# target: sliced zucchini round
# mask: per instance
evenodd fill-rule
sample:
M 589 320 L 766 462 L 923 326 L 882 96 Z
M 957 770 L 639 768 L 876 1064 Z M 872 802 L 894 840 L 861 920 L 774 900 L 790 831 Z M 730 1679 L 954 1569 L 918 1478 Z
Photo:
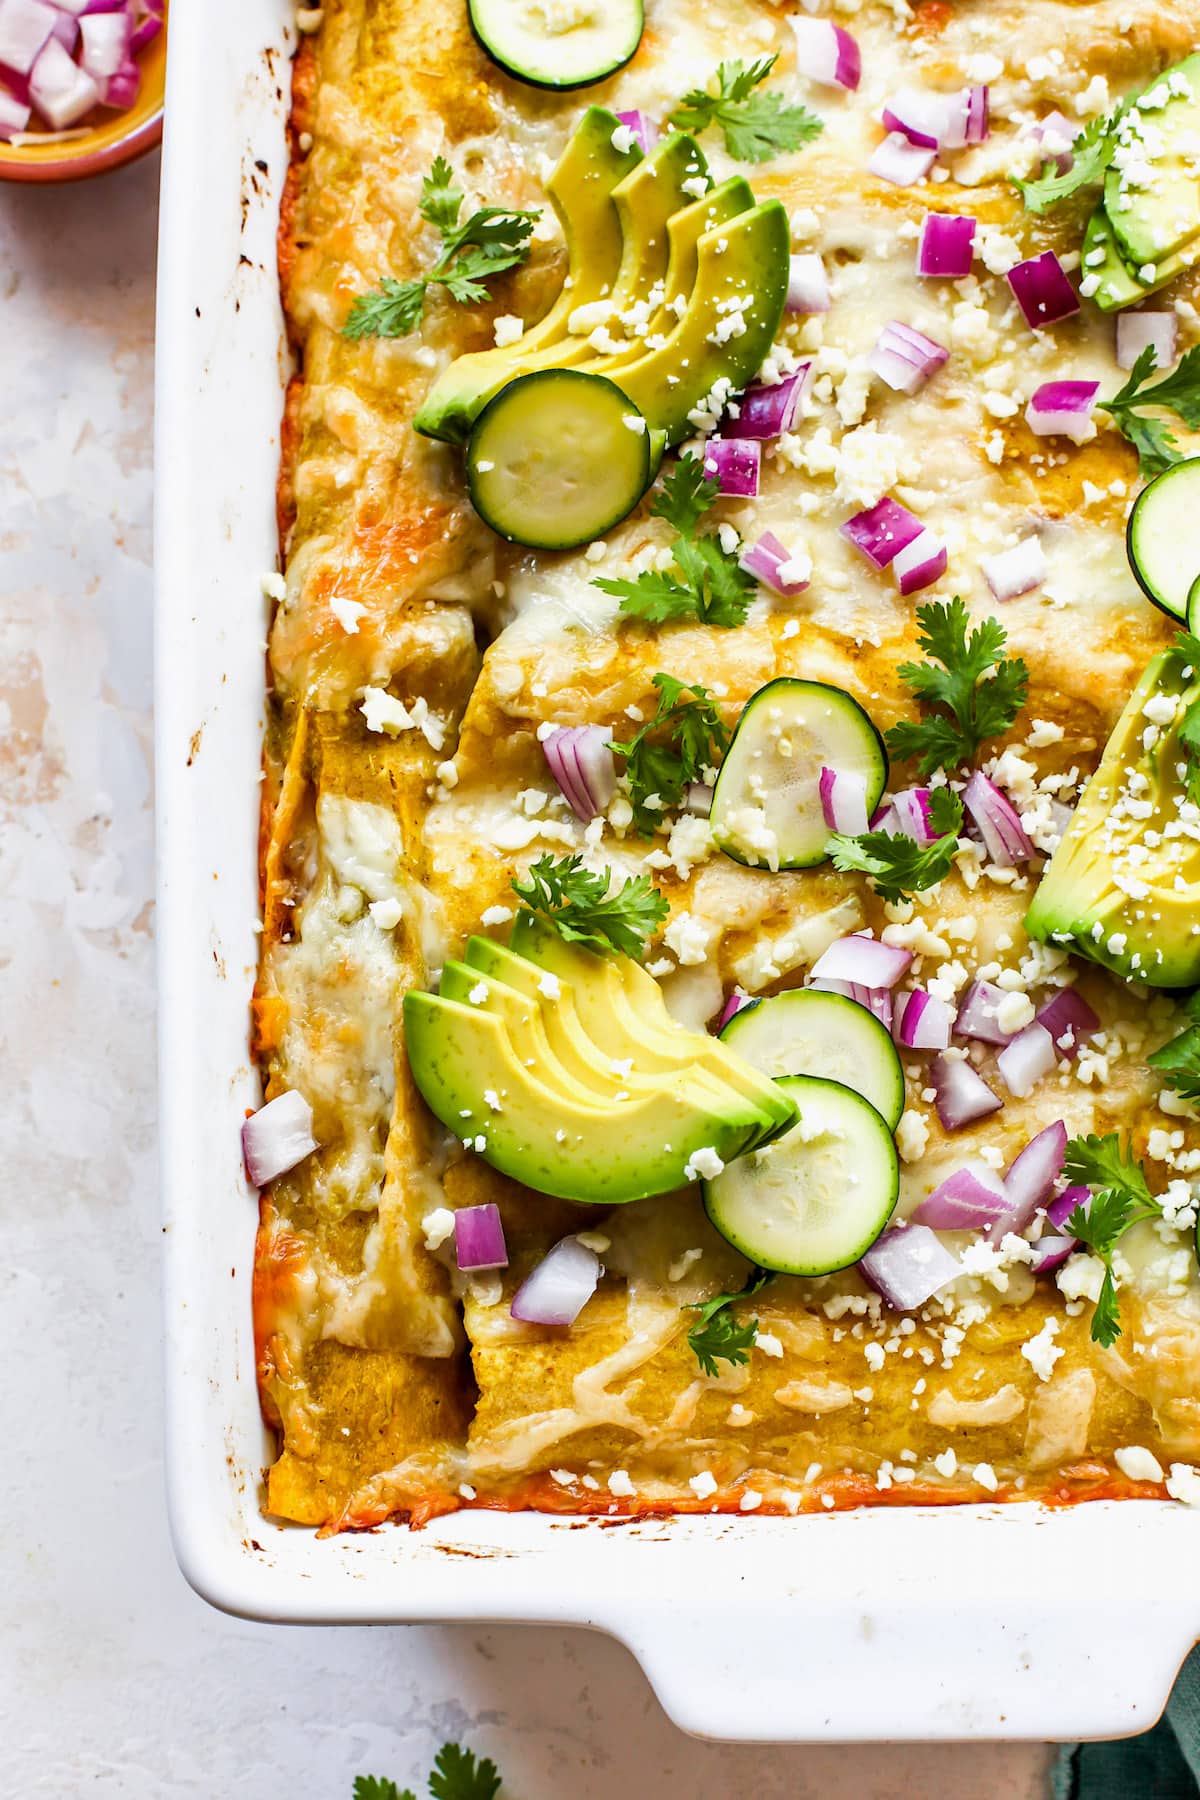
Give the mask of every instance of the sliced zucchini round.
M 1187 617 L 1189 593 L 1200 572 L 1200 458 L 1192 458 L 1168 469 L 1151 481 L 1139 496 L 1131 512 L 1127 530 L 1127 553 L 1134 576 L 1150 600 L 1169 616 L 1181 622 Z
M 710 815 L 714 837 L 720 849 L 738 863 L 775 870 L 810 867 L 825 861 L 831 829 L 826 823 L 818 789 L 822 766 L 864 777 L 868 817 L 875 811 L 887 783 L 888 761 L 882 737 L 861 705 L 841 689 L 821 683 L 782 676 L 753 694 L 743 711 L 717 779 Z
M 895 1131 L 905 1106 L 905 1081 L 900 1056 L 891 1036 L 877 1017 L 849 997 L 811 989 L 793 989 L 742 1009 L 727 1023 L 719 1036 L 757 1069 L 772 1077 L 808 1075 L 839 1083 L 860 1094 L 880 1113 L 889 1130 Z
M 1188 592 L 1186 610 L 1186 629 L 1193 634 L 1200 634 L 1200 575 L 1191 585 Z
M 472 430 L 466 453 L 467 482 L 472 503 L 487 523 L 508 541 L 540 549 L 570 549 L 596 540 L 633 510 L 651 482 L 653 461 L 651 435 L 643 417 L 617 386 L 605 377 L 565 368 L 530 373 L 507 384 L 482 411 Z
M 703 1183 L 704 1207 L 713 1226 L 748 1259 L 778 1272 L 814 1278 L 855 1264 L 883 1232 L 895 1208 L 899 1192 L 899 1163 L 893 1136 L 877 1110 L 859 1094 L 838 1082 L 803 1076 L 782 1077 L 779 1084 L 799 1106 L 800 1121 L 777 1139 L 730 1164 L 721 1174 Z
M 572 89 L 601 81 L 628 62 L 637 50 L 644 29 L 643 0 L 469 0 L 469 18 L 474 34 L 487 54 L 511 75 L 534 86 L 555 89 Z

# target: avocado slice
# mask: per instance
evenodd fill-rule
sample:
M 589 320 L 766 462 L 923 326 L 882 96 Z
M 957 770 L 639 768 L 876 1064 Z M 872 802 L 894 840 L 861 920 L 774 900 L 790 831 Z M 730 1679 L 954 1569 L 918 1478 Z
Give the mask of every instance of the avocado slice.
M 688 206 L 690 198 L 683 185 L 687 181 L 708 178 L 707 162 L 693 137 L 673 132 L 657 144 L 652 152 L 620 182 L 612 193 L 623 235 L 622 263 L 612 291 L 613 310 L 619 313 L 646 296 L 667 273 L 669 247 L 668 224 L 674 214 Z
M 720 1111 L 683 1075 L 664 1076 L 655 1094 L 601 1107 L 577 1106 L 550 1087 L 518 1055 L 502 1021 L 490 1011 L 414 990 L 403 998 L 408 1059 L 416 1085 L 435 1116 L 460 1140 L 469 1141 L 492 1167 L 538 1191 L 582 1203 L 610 1206 L 669 1192 L 688 1184 L 688 1165 L 696 1154 L 709 1149 L 727 1165 L 755 1142 L 763 1120 L 757 1110 L 733 1095 Z
M 567 944 L 556 931 L 524 910 L 519 912 L 511 934 L 510 951 L 515 957 L 557 977 L 570 998 L 579 1025 L 604 1056 L 627 1058 L 633 1051 L 639 1070 L 665 1073 L 685 1065 L 705 1069 L 758 1106 L 770 1120 L 769 1137 L 795 1123 L 794 1109 L 783 1090 L 720 1040 L 686 1030 L 669 1013 L 657 982 L 630 957 L 599 955 L 578 944 Z M 491 942 L 474 938 L 466 951 L 469 964 L 475 961 L 474 945 Z
M 1082 247 L 1082 260 L 1085 276 L 1099 276 L 1100 285 L 1092 297 L 1099 308 L 1112 312 L 1133 305 L 1161 289 L 1200 260 L 1200 235 L 1177 253 L 1160 261 L 1156 266 L 1156 277 L 1153 283 L 1143 283 L 1121 256 L 1107 214 L 1102 205 L 1096 208 L 1087 226 Z M 1104 261 L 1090 260 L 1097 251 L 1104 251 Z
M 1184 710 L 1200 697 L 1200 671 L 1189 668 L 1180 652 L 1171 649 L 1152 659 L 1113 731 L 1102 758 L 1045 873 L 1024 924 L 1029 937 L 1067 948 L 1127 978 L 1165 989 L 1200 984 L 1200 810 L 1191 803 L 1177 771 L 1188 760 L 1178 738 Z M 1149 726 L 1157 727 L 1148 748 L 1144 740 Z
M 1118 153 L 1105 179 L 1104 205 L 1122 257 L 1137 270 L 1150 265 L 1157 272 L 1159 263 L 1180 250 L 1200 233 L 1200 178 L 1197 174 L 1197 151 L 1200 146 L 1200 54 L 1194 54 L 1157 78 L 1127 108 L 1120 123 Z M 1167 95 L 1164 103 L 1150 104 Z
M 744 388 L 759 370 L 772 345 L 784 311 L 789 276 L 790 232 L 787 213 L 780 201 L 769 201 L 700 236 L 697 246 L 697 274 L 687 309 L 661 349 L 651 351 L 611 376 L 652 426 L 666 430 L 670 443 L 678 443 L 695 429 L 689 416 L 720 382 L 728 381 L 730 393 Z M 730 331 L 731 321 L 740 317 L 743 328 L 737 336 Z
M 624 350 L 608 356 L 598 356 L 579 366 L 588 372 L 608 374 L 639 360 L 645 355 L 648 340 L 669 335 L 678 325 L 681 312 L 679 298 L 688 299 L 696 283 L 698 240 L 703 233 L 753 209 L 754 193 L 743 177 L 732 177 L 700 200 L 683 207 L 670 218 L 666 227 L 668 251 L 662 303 L 649 321 L 645 338 L 636 339 Z
M 457 443 L 465 442 L 472 422 L 486 400 L 509 380 L 538 366 L 542 354 L 568 337 L 568 321 L 574 309 L 609 294 L 622 269 L 623 235 L 612 191 L 643 158 L 637 145 L 625 152 L 615 149 L 611 138 L 621 125 L 615 114 L 594 105 L 585 112 L 547 183 L 547 192 L 563 229 L 568 251 L 568 273 L 563 289 L 547 313 L 512 346 L 471 353 L 457 358 L 436 381 L 413 421 L 421 434 Z

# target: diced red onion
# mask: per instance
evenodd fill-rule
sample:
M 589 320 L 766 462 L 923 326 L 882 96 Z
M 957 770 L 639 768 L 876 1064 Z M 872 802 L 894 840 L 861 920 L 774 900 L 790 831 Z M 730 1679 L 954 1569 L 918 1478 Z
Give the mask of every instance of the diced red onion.
M 973 146 L 986 141 L 990 132 L 989 88 L 985 85 L 969 88 L 963 97 L 964 102 L 962 114 L 963 128 L 962 147 Z M 959 147 L 952 136 L 947 142 L 948 147 Z
M 453 1214 L 457 1265 L 461 1271 L 490 1270 L 506 1267 L 509 1260 L 500 1212 L 496 1204 L 489 1203 L 459 1209 Z
M 1091 1189 L 1085 1185 L 1074 1185 L 1065 1189 L 1048 1204 L 1045 1209 L 1048 1222 L 1057 1230 L 1064 1230 L 1071 1214 L 1079 1206 L 1086 1211 L 1090 1206 L 1092 1198 Z
M 923 590 L 939 580 L 947 569 L 948 555 L 945 545 L 929 530 L 923 529 L 919 535 L 897 553 L 892 562 L 892 567 L 900 593 L 906 595 Z
M 755 438 L 731 438 L 708 438 L 703 451 L 703 471 L 707 480 L 717 479 L 719 494 L 736 497 L 756 497 L 758 493 L 762 450 L 760 441 Z
M 936 154 L 936 150 L 913 144 L 903 132 L 892 131 L 877 146 L 868 163 L 868 171 L 878 178 L 900 187 L 908 187 L 923 179 L 932 167 Z
M 102 104 L 121 111 L 132 105 L 138 94 L 141 78 L 137 64 L 129 59 L 103 85 Z
M 573 1323 L 595 1291 L 604 1269 L 595 1252 L 583 1246 L 575 1236 L 569 1236 L 560 1241 L 534 1269 L 517 1290 L 510 1307 L 511 1317 L 530 1323 L 552 1326 L 568 1326 Z
M 917 257 L 917 275 L 928 278 L 962 279 L 971 273 L 976 222 L 974 216 L 928 213 L 923 223 Z
M 812 360 L 804 363 L 792 374 L 772 384 L 757 384 L 745 390 L 738 401 L 737 434 L 742 439 L 773 439 L 792 430 L 813 374 Z
M 1052 1273 L 1072 1255 L 1078 1246 L 1078 1240 L 1068 1235 L 1045 1234 L 1032 1246 L 1033 1258 L 1029 1266 L 1035 1275 Z
M 1046 251 L 1039 256 L 1019 263 L 1007 273 L 1007 279 L 1027 324 L 1033 329 L 1041 329 L 1081 310 L 1079 299 L 1054 251 Z
M 893 1023 L 893 1002 L 891 992 L 885 988 L 871 988 L 864 985 L 820 977 L 810 980 L 807 985 L 811 990 L 839 994 L 861 1006 L 876 1018 L 890 1031 Z
M 807 18 L 793 13 L 789 19 L 796 41 L 797 67 L 802 74 L 823 85 L 840 87 L 850 91 L 857 90 L 861 76 L 861 56 L 857 42 L 847 31 L 829 21 Z
M 891 798 L 890 806 L 895 822 L 892 828 L 897 835 L 908 837 L 921 844 L 927 845 L 935 841 L 938 835 L 933 829 L 930 819 L 930 804 L 931 790 L 927 788 L 913 788 L 900 791 Z
M 608 734 L 599 725 L 569 728 L 557 728 L 546 737 L 542 745 L 547 765 L 576 816 L 586 823 L 606 809 L 616 790 L 616 776 L 614 756 L 608 745 Z
M 82 36 L 81 67 L 99 84 L 107 83 L 127 62 L 132 34 L 131 21 L 126 13 L 87 14 L 80 20 L 79 27 Z
M 718 1034 L 733 1017 L 743 1010 L 757 1006 L 760 1002 L 736 989 L 726 1000 L 718 1017 L 715 1029 Z
M 29 75 L 54 31 L 57 16 L 54 8 L 40 0 L 0 0 L 0 63 L 22 75 Z
M 949 351 L 914 329 L 898 321 L 891 321 L 883 330 L 868 358 L 869 366 L 893 391 L 913 393 L 948 360 Z
M 132 55 L 136 57 L 158 36 L 163 27 L 162 19 L 151 14 L 145 17 L 135 26 L 130 47 Z
M 64 13 L 57 13 L 52 35 L 68 53 L 74 56 L 80 35 L 79 25 L 73 17 Z
M 819 793 L 825 822 L 832 831 L 858 836 L 868 829 L 865 777 L 857 772 L 839 771 L 822 766 L 819 779 Z
M 897 816 L 894 808 L 889 802 L 880 806 L 872 816 L 869 822 L 869 826 L 872 831 L 880 831 L 890 835 L 905 835 L 899 831 Z
M 1175 361 L 1178 323 L 1175 313 L 1154 311 L 1126 312 L 1118 313 L 1116 325 L 1116 358 L 1119 368 L 1130 370 L 1147 347 L 1154 350 L 1156 368 L 1163 369 Z
M 985 1230 L 1009 1212 L 1010 1200 L 1003 1179 L 980 1159 L 972 1159 L 942 1182 L 911 1214 L 912 1221 L 940 1230 Z
M 1040 587 L 1045 580 L 1047 568 L 1044 550 L 1040 539 L 1034 534 L 997 555 L 981 557 L 981 568 L 987 583 L 995 599 L 1002 601 L 1013 599 Z
M 28 103 L 23 102 L 0 85 L 0 140 L 6 141 L 14 135 L 23 132 L 27 129 L 31 115 L 31 108 Z
M 644 153 L 649 153 L 657 142 L 661 134 L 659 124 L 645 112 L 638 110 L 620 111 L 616 115 L 621 124 L 628 129 Z
M 1002 1046 L 1010 1042 L 1015 1034 L 1001 1028 L 997 1021 L 998 1010 L 1006 996 L 1003 990 L 984 980 L 976 980 L 965 993 L 960 1004 L 954 1029 L 957 1036 Z
M 300 1091 L 290 1089 L 276 1096 L 245 1121 L 242 1127 L 242 1147 L 248 1175 L 254 1185 L 260 1187 L 291 1169 L 318 1147 L 312 1132 L 313 1117 L 311 1107 Z
M 1025 421 L 1036 435 L 1061 435 L 1079 444 L 1089 436 L 1092 412 L 1099 389 L 1099 381 L 1054 380 L 1038 387 L 1025 408 Z
M 1045 153 L 1046 160 L 1055 164 L 1059 173 L 1068 173 L 1074 162 L 1073 146 L 1079 127 L 1067 119 L 1061 112 L 1055 111 L 1029 129 L 1028 136 L 1041 143 Z
M 935 1090 L 935 1102 L 940 1122 L 945 1130 L 954 1131 L 1001 1109 L 1003 1102 L 987 1085 L 968 1061 L 958 1056 L 940 1055 L 930 1066 L 930 1082 Z
M 840 938 L 828 947 L 812 968 L 812 977 L 846 982 L 871 988 L 893 988 L 912 963 L 912 951 L 886 944 L 864 932 Z
M 840 527 L 841 531 L 879 570 L 888 567 L 900 552 L 921 536 L 923 528 L 919 520 L 905 508 L 886 495 L 873 507 L 857 513 Z
M 882 114 L 882 122 L 888 131 L 902 134 L 911 143 L 922 148 L 936 151 L 942 144 L 950 127 L 950 100 L 946 95 L 904 86 L 886 101 Z
M 703 782 L 690 782 L 684 790 L 684 799 L 685 809 L 695 816 L 708 817 L 711 812 L 714 789 Z
M 1059 991 L 1054 998 L 1038 1011 L 1036 1022 L 1049 1033 L 1058 1054 L 1066 1058 L 1073 1058 L 1078 1054 L 1082 1039 L 1098 1031 L 1102 1022 L 1086 1001 L 1074 988 L 1068 987 Z
M 813 314 L 827 312 L 832 304 L 827 274 L 821 256 L 816 253 L 799 253 L 791 255 L 789 265 L 789 282 L 786 301 L 786 311 L 793 313 Z
M 100 87 L 87 72 L 78 67 L 60 43 L 52 36 L 40 52 L 30 75 L 30 94 L 36 109 L 53 129 L 62 130 L 74 124 L 93 108 L 101 98 Z
M 1019 1235 L 1027 1229 L 1038 1209 L 1045 1205 L 1062 1171 L 1068 1138 L 1065 1124 L 1057 1120 L 1037 1134 L 1024 1148 L 1005 1172 L 1004 1185 L 1009 1204 L 1004 1216 L 997 1221 L 992 1235 L 998 1239 L 1010 1232 Z
M 789 551 L 772 532 L 764 532 L 753 546 L 744 547 L 739 556 L 740 567 L 780 596 L 788 597 L 801 593 L 808 587 L 811 574 L 811 561 L 806 554 L 796 554 Z
M 1021 823 L 1019 816 L 1005 794 L 986 776 L 977 770 L 970 778 L 962 793 L 962 802 L 979 831 L 990 861 L 1000 867 L 1012 867 L 1033 855 L 1033 846 Z
M 860 1261 L 858 1267 L 865 1280 L 880 1293 L 888 1305 L 898 1311 L 911 1311 L 921 1306 L 960 1275 L 959 1262 L 927 1225 L 909 1224 L 886 1230 Z
M 905 1049 L 920 1051 L 943 1051 L 949 1046 L 953 1016 L 944 1001 L 918 987 L 895 997 L 893 1035 L 898 1045 Z
M 1014 1036 L 997 1057 L 998 1070 L 1011 1094 L 1019 1098 L 1026 1098 L 1044 1077 L 1056 1068 L 1055 1046 L 1049 1032 L 1035 1020 Z

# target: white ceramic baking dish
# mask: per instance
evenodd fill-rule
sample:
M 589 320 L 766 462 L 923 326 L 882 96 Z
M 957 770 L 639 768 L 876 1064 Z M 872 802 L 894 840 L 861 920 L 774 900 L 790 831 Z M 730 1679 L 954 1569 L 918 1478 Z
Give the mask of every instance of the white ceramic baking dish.
M 294 27 L 290 0 L 175 0 L 172 11 L 158 312 L 157 693 L 161 1134 L 165 1213 L 168 1469 L 174 1539 L 186 1577 L 213 1604 L 250 1617 L 285 1621 L 548 1620 L 602 1628 L 631 1646 L 672 1718 L 694 1734 L 762 1740 L 1032 1738 L 1133 1733 L 1151 1724 L 1200 1625 L 1200 1517 L 1160 1504 L 1094 1505 L 1056 1514 L 1033 1507 L 873 1511 L 793 1520 L 687 1520 L 617 1527 L 465 1512 L 414 1533 L 399 1527 L 327 1541 L 264 1521 L 257 1500 L 266 1447 L 256 1401 L 249 1292 L 256 1201 L 242 1174 L 237 1127 L 259 1089 L 247 1056 L 247 1008 L 256 956 L 256 839 L 266 608 L 258 578 L 276 562 L 273 496 L 285 359 L 273 253 Z

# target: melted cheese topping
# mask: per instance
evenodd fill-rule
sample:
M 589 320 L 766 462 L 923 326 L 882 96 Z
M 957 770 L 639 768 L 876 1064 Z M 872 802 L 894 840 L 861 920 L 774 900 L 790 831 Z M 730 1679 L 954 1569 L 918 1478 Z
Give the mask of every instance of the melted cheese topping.
M 1147 1071 L 1144 1057 L 1176 1029 L 1171 1005 L 1026 941 L 1021 924 L 1034 877 L 964 852 L 953 875 L 914 905 L 885 906 L 858 876 L 747 870 L 715 853 L 703 821 L 667 818 L 653 840 L 636 835 L 625 795 L 585 829 L 549 779 L 538 728 L 597 722 L 622 737 L 650 712 L 657 669 L 710 686 L 730 724 L 755 689 L 781 673 L 831 682 L 858 698 L 882 729 L 912 710 L 896 666 L 915 654 L 914 607 L 845 540 L 845 518 L 890 491 L 948 546 L 948 573 L 923 599 L 963 596 L 976 616 L 997 612 L 1032 674 L 1028 706 L 988 763 L 1047 852 L 1143 665 L 1168 632 L 1130 580 L 1121 533 L 1138 481 L 1135 456 L 1101 415 L 1083 445 L 1032 436 L 1023 418 L 1032 391 L 1052 375 L 1118 385 L 1112 322 L 1090 306 L 1052 330 L 1027 329 L 1003 274 L 1049 246 L 1070 262 L 1079 234 L 1071 209 L 1033 220 L 1007 179 L 1031 168 L 1030 125 L 1054 109 L 1081 123 L 1191 49 L 1200 27 L 1196 0 L 989 0 L 836 6 L 862 47 L 863 83 L 854 96 L 810 85 L 798 72 L 787 16 L 766 0 L 652 0 L 640 53 L 603 91 L 606 104 L 662 117 L 728 53 L 779 56 L 772 84 L 822 114 L 825 132 L 804 150 L 743 171 L 710 130 L 702 140 L 715 181 L 737 171 L 788 207 L 795 250 L 822 257 L 833 296 L 829 313 L 787 317 L 765 373 L 815 364 L 806 416 L 766 451 L 759 499 L 722 502 L 719 518 L 747 541 L 769 530 L 814 566 L 811 586 L 792 601 L 761 593 L 741 629 L 626 627 L 593 578 L 651 567 L 670 534 L 643 506 L 588 552 L 540 557 L 497 543 L 470 509 L 455 453 L 412 432 L 414 410 L 451 357 L 542 315 L 561 284 L 565 257 L 541 186 L 584 104 L 502 78 L 469 36 L 464 7 L 425 0 L 333 0 L 296 66 L 294 167 L 280 232 L 284 298 L 302 369 L 289 398 L 280 499 L 288 575 L 271 634 L 273 701 L 265 808 L 266 934 L 255 1020 L 271 1087 L 297 1086 L 312 1103 L 320 1149 L 264 1198 L 255 1304 L 264 1404 L 284 1446 L 268 1485 L 271 1510 L 333 1528 L 472 1502 L 568 1510 L 818 1508 L 872 1500 L 1125 1493 L 1130 1469 L 1200 1457 L 1200 1293 L 1186 1229 L 1144 1225 L 1122 1245 L 1124 1335 L 1104 1353 L 1087 1336 L 1097 1277 L 1084 1256 L 1039 1281 L 1014 1254 L 968 1254 L 963 1277 L 914 1317 L 892 1315 L 852 1272 L 809 1283 L 780 1279 L 756 1298 L 759 1340 L 747 1363 L 704 1377 L 686 1343 L 690 1305 L 743 1282 L 746 1265 L 709 1227 L 694 1191 L 600 1215 L 529 1193 L 446 1140 L 415 1095 L 398 1032 L 398 1002 L 482 926 L 506 935 L 511 876 L 549 850 L 622 875 L 651 871 L 673 914 L 649 961 L 677 1018 L 702 1026 L 735 981 L 756 994 L 794 983 L 835 937 L 865 927 L 914 951 L 911 976 L 951 1003 L 980 972 L 1034 1008 L 1075 980 L 1103 1020 L 1099 1035 L 1024 1100 L 952 1137 L 939 1127 L 921 1058 L 908 1057 L 901 1215 L 970 1156 L 1001 1169 L 1040 1126 L 1128 1131 L 1153 1180 L 1183 1204 L 1200 1161 L 1200 1135 Z M 339 332 L 354 295 L 428 265 L 435 240 L 416 212 L 422 174 L 443 154 L 473 203 L 543 208 L 529 259 L 472 309 L 432 296 L 419 332 L 350 343 Z M 993 133 L 983 145 L 943 155 L 928 181 L 901 190 L 866 174 L 885 99 L 903 84 L 948 90 L 988 83 Z M 608 1273 L 574 1328 L 552 1334 L 510 1318 L 513 1288 L 557 1238 L 592 1230 Z M 501 1277 L 465 1282 L 430 1215 L 487 1200 L 501 1205 L 513 1263 Z M 896 395 L 869 371 L 869 350 L 893 318 L 948 347 L 947 365 L 915 396 Z M 971 212 L 979 222 L 972 274 L 954 283 L 916 276 L 916 238 L 928 210 Z M 983 562 L 1035 535 L 1048 565 L 1039 590 L 997 607 Z M 1153 303 L 1177 308 L 1184 346 L 1198 338 L 1193 276 Z

